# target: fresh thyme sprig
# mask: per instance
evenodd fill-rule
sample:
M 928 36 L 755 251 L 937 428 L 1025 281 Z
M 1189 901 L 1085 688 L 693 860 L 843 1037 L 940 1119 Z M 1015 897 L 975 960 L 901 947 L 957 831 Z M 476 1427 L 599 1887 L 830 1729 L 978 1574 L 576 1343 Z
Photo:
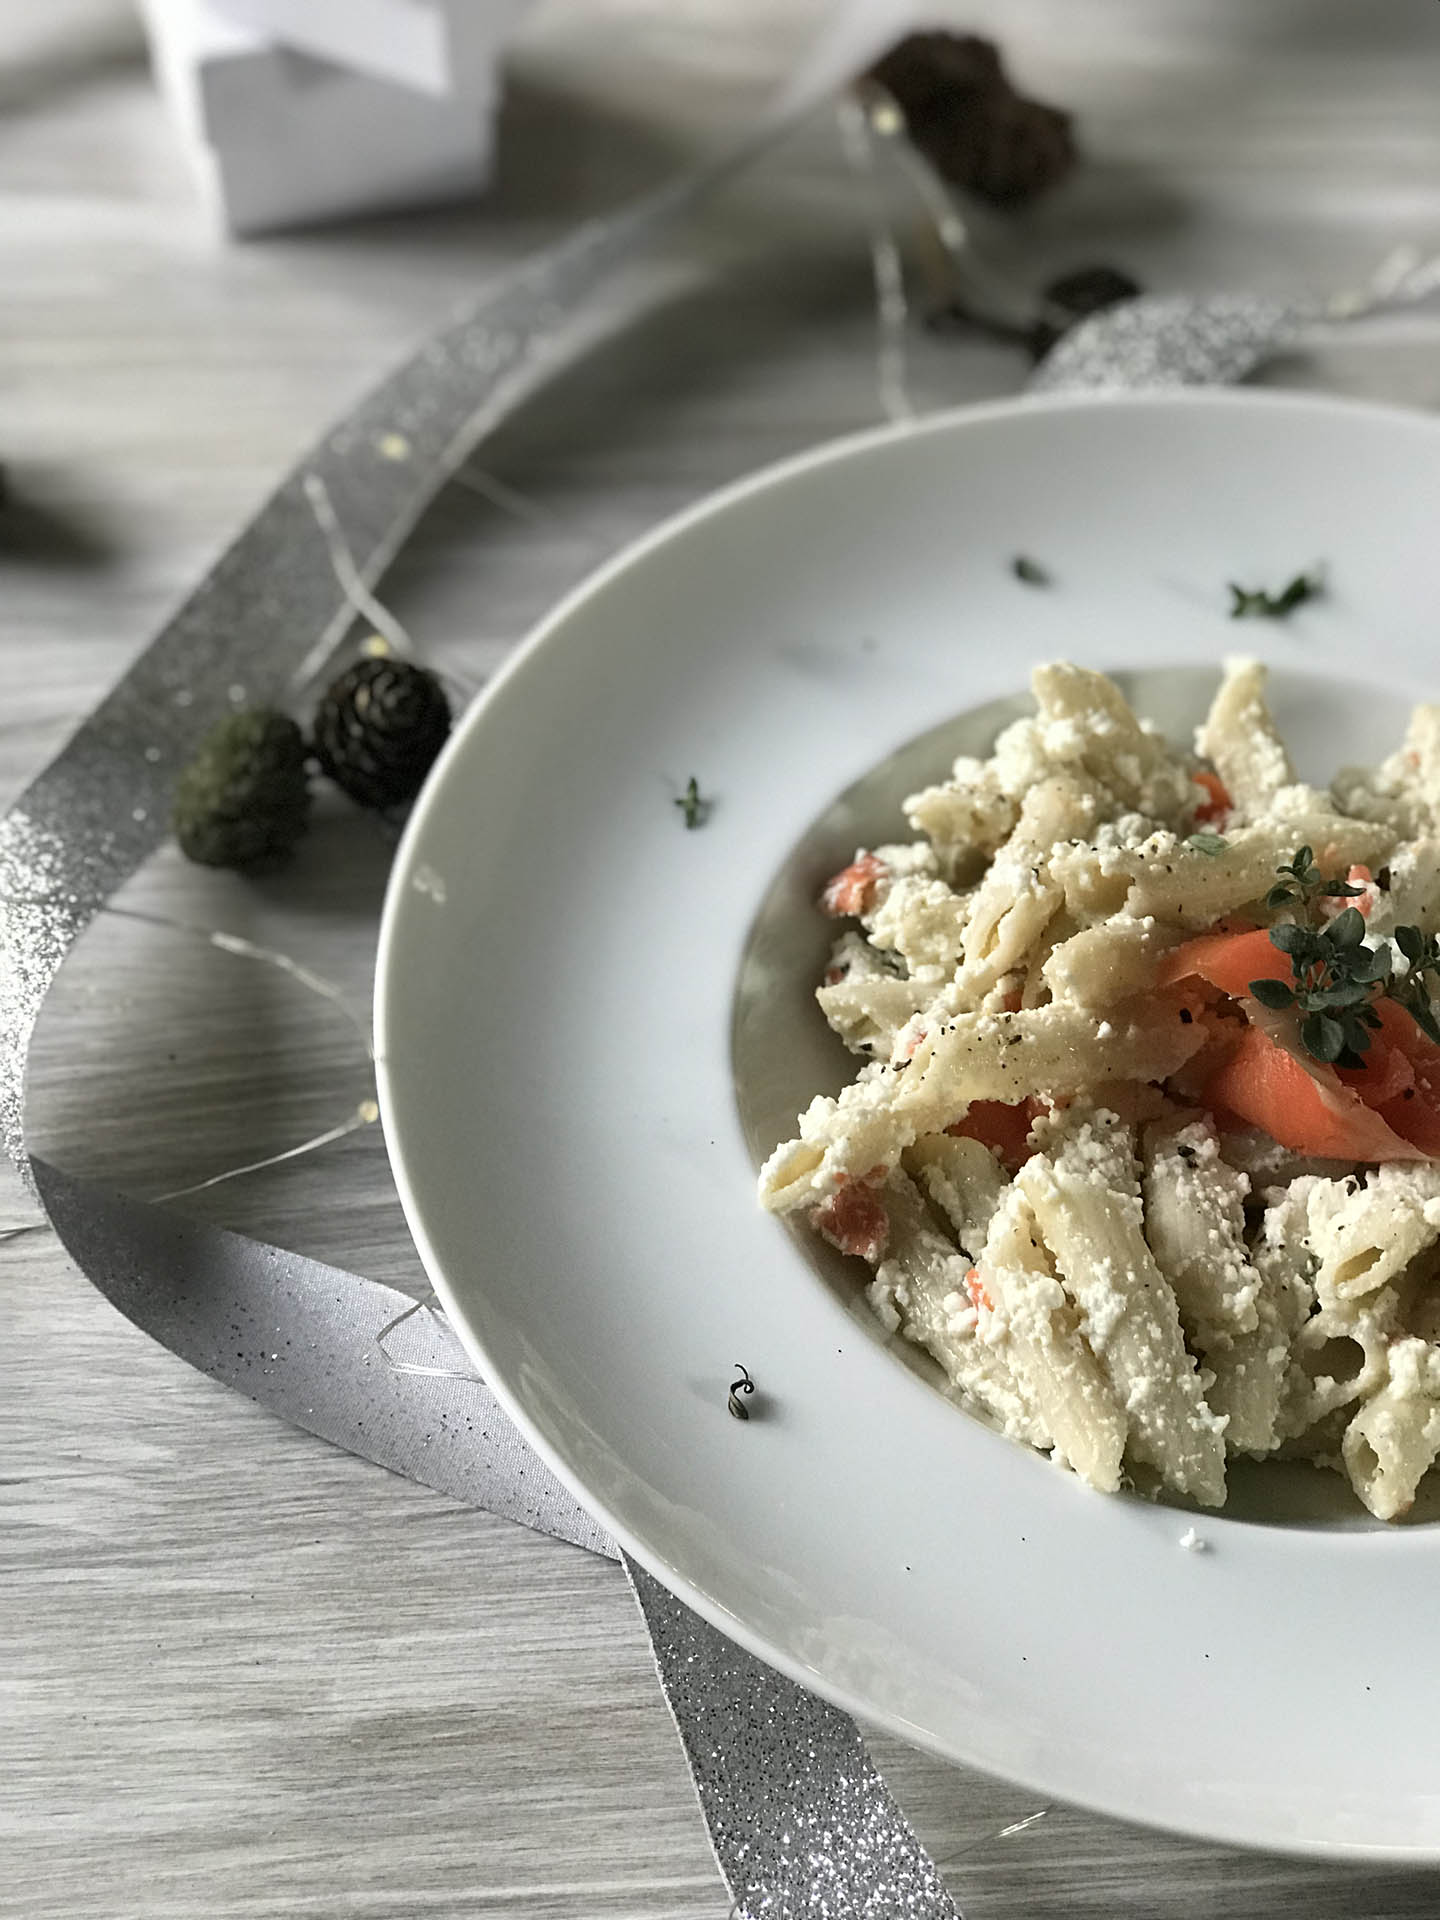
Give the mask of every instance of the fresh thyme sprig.
M 1302 574 L 1295 575 L 1277 595 L 1262 589 L 1246 589 L 1233 582 L 1226 582 L 1233 601 L 1228 613 L 1232 619 L 1256 617 L 1283 619 L 1297 608 L 1324 592 L 1324 584 L 1320 574 Z
M 1382 1024 L 1372 1005 L 1378 987 L 1389 979 L 1391 964 L 1388 948 L 1372 950 L 1364 946 L 1365 920 L 1356 908 L 1347 907 L 1320 930 L 1294 921 L 1281 922 L 1270 930 L 1271 943 L 1290 958 L 1293 982 L 1267 978 L 1249 982 L 1250 991 L 1261 1004 L 1276 1010 L 1294 1007 L 1301 1014 L 1300 1039 L 1306 1051 L 1316 1060 L 1349 1068 L 1361 1067 L 1371 1044 L 1371 1032 Z
M 1301 846 L 1296 852 L 1291 863 L 1281 866 L 1277 871 L 1283 878 L 1267 893 L 1265 905 L 1272 909 L 1295 907 L 1308 911 L 1315 900 L 1322 898 L 1357 898 L 1366 890 L 1338 878 L 1326 882 L 1314 860 L 1313 850 L 1308 846 Z
M 1408 970 L 1403 977 L 1391 979 L 1385 989 L 1388 995 L 1405 1009 L 1428 1038 L 1440 1045 L 1440 1027 L 1425 982 L 1425 976 L 1440 973 L 1440 942 L 1435 935 L 1424 935 L 1418 927 L 1407 925 L 1395 928 L 1394 938 L 1407 963 Z
M 674 799 L 673 804 L 682 811 L 685 827 L 692 830 L 704 825 L 709 816 L 713 803 L 710 799 L 701 795 L 696 777 L 691 775 L 682 794 Z
M 1406 973 L 1396 977 L 1389 946 L 1365 947 L 1366 921 L 1358 909 L 1346 906 L 1325 925 L 1312 924 L 1320 900 L 1358 897 L 1366 890 L 1337 878 L 1326 881 L 1316 865 L 1312 848 L 1303 845 L 1278 872 L 1282 876 L 1266 896 L 1267 907 L 1288 909 L 1297 916 L 1270 928 L 1270 942 L 1290 959 L 1292 980 L 1265 978 L 1249 982 L 1250 993 L 1272 1011 L 1294 1008 L 1301 1015 L 1299 1033 L 1302 1046 L 1316 1060 L 1346 1068 L 1363 1068 L 1373 1032 L 1383 1024 L 1374 1004 L 1383 995 L 1405 1009 L 1427 1036 L 1440 1046 L 1440 1026 L 1426 984 L 1427 977 L 1440 975 L 1440 939 L 1409 925 L 1395 928 L 1394 941 L 1406 963 Z

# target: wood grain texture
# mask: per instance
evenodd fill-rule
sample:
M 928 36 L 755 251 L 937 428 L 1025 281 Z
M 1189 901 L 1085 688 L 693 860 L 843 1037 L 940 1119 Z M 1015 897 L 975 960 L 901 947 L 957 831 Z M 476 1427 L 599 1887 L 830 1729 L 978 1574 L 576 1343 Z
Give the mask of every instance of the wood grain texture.
M 123 1323 L 40 1233 L 0 1246 L 0 1914 L 77 1920 L 512 1914 L 570 1920 L 720 1920 L 726 1907 L 628 1592 L 614 1568 L 339 1455 L 200 1377 Z M 575 220 L 653 178 L 752 100 L 810 17 L 802 6 L 634 3 L 560 0 L 538 13 L 517 59 L 499 190 L 488 205 L 227 249 L 204 232 L 147 83 L 135 27 L 118 0 L 0 0 L 0 437 L 17 501 L 0 520 L 0 791 L 9 796 L 55 747 L 313 432 L 457 295 Z M 613 297 L 642 316 L 546 389 L 487 446 L 482 463 L 530 503 L 521 518 L 458 486 L 446 490 L 386 583 L 386 596 L 432 657 L 477 683 L 561 590 L 660 516 L 764 461 L 876 416 L 864 220 L 823 118 Z M 1081 109 L 1093 165 L 1071 189 L 989 243 L 1030 275 L 1110 256 L 1156 285 L 1336 286 L 1363 277 L 1394 242 L 1440 243 L 1440 13 L 1426 0 L 1375 11 L 1271 1 L 1156 11 L 1106 0 L 1079 31 L 1056 0 L 1009 5 L 1006 30 L 1025 76 Z M 369 1085 L 354 1030 L 289 980 L 176 932 L 107 915 L 66 968 L 36 1041 L 33 1142 L 62 1163 L 153 1194 L 293 1144 L 349 1113 Z M 1221 1914 L 1379 1920 L 1434 1914 L 1435 1879 L 1279 1862 L 1143 1833 L 1061 1807 L 1009 1838 L 1035 1799 L 876 1738 L 874 1752 L 973 1920 L 1186 1920 Z M 126 891 L 125 904 L 279 945 L 342 984 L 363 1010 L 390 843 L 375 825 L 332 806 L 291 872 L 259 884 L 198 872 L 164 853 Z M 196 1196 L 197 1212 L 406 1286 L 419 1280 L 374 1128 L 320 1154 Z M 1416 319 L 1335 344 L 1276 378 L 1440 403 L 1440 328 Z M 1012 390 L 1023 370 L 994 343 L 915 331 L 910 373 L 920 407 Z

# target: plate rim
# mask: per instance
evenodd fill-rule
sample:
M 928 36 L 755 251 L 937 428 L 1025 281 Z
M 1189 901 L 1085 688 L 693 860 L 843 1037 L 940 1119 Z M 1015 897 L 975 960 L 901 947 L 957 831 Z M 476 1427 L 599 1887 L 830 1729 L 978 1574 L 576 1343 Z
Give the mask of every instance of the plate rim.
M 621 1549 L 719 1632 L 771 1668 L 852 1716 L 954 1765 L 968 1766 L 1028 1791 L 1051 1793 L 1068 1805 L 1147 1830 L 1290 1859 L 1422 1869 L 1440 1864 L 1440 1841 L 1406 1843 L 1261 1836 L 1203 1820 L 1172 1821 L 1047 1782 L 1041 1769 L 1019 1772 L 966 1760 L 939 1736 L 894 1712 L 866 1702 L 779 1647 L 719 1603 L 612 1514 L 531 1421 L 465 1315 L 426 1226 L 396 1115 L 388 1047 L 389 1006 L 397 989 L 393 955 L 404 915 L 418 909 L 414 878 L 419 848 L 452 768 L 492 706 L 538 653 L 551 644 L 588 601 L 687 532 L 738 503 L 802 476 L 895 443 L 999 420 L 1103 410 L 1144 411 L 1185 410 L 1327 414 L 1350 420 L 1370 420 L 1440 439 L 1440 418 L 1403 404 L 1298 389 L 1158 387 L 1138 391 L 1102 390 L 1016 395 L 946 407 L 913 420 L 883 422 L 829 438 L 742 475 L 666 516 L 568 588 L 515 646 L 460 717 L 417 798 L 397 845 L 380 914 L 373 1002 L 373 1034 L 378 1104 L 389 1163 L 405 1219 L 426 1274 L 462 1344 L 518 1431 L 560 1483 L 606 1528 Z

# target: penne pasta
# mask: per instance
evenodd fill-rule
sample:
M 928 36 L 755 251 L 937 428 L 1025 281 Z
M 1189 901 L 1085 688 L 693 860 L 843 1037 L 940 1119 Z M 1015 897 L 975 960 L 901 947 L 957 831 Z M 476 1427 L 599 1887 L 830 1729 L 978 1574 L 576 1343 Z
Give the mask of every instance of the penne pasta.
M 981 1330 L 981 1315 L 967 1283 L 975 1268 L 937 1228 L 916 1186 L 903 1174 L 892 1176 L 883 1193 L 890 1226 L 886 1251 L 870 1290 L 871 1305 L 906 1338 L 928 1350 L 941 1363 L 952 1383 L 981 1408 L 1005 1431 L 1038 1447 L 1048 1447 L 1052 1440 L 1039 1406 L 1012 1369 L 1003 1332 L 997 1328 Z
M 1329 792 L 1298 782 L 1255 661 L 1229 661 L 1191 755 L 1171 747 L 1104 674 L 1062 662 L 1034 673 L 1035 713 L 1003 728 L 988 759 L 966 757 L 903 803 L 919 841 L 864 850 L 824 890 L 825 911 L 858 924 L 838 941 L 816 999 L 832 1030 L 865 1063 L 838 1095 L 816 1097 L 760 1169 L 761 1204 L 802 1218 L 875 1270 L 868 1298 L 882 1324 L 927 1348 L 963 1404 L 1108 1492 L 1155 1476 L 1169 1493 L 1213 1507 L 1225 1499 L 1227 1456 L 1284 1454 L 1341 1471 L 1370 1511 L 1388 1519 L 1405 1513 L 1440 1450 L 1440 1021 L 1428 995 L 1440 972 L 1440 706 L 1417 709 L 1403 744 L 1376 769 L 1346 769 Z
M 982 1282 L 1005 1324 L 1013 1367 L 1040 1414 L 1064 1463 L 1102 1492 L 1119 1488 L 1128 1424 L 1112 1382 L 1108 1381 L 1082 1330 L 1080 1318 L 1055 1274 L 1028 1203 L 1014 1188 L 993 1218 L 983 1257 Z
M 1016 1178 L 1068 1290 L 1080 1310 L 1082 1328 L 1128 1419 L 1131 1456 L 1158 1471 L 1167 1486 L 1208 1506 L 1224 1503 L 1224 1422 L 1205 1402 L 1195 1361 L 1185 1347 L 1175 1295 L 1165 1283 L 1146 1241 L 1130 1131 L 1104 1108 L 1065 1114 L 1056 1150 L 1031 1157 Z

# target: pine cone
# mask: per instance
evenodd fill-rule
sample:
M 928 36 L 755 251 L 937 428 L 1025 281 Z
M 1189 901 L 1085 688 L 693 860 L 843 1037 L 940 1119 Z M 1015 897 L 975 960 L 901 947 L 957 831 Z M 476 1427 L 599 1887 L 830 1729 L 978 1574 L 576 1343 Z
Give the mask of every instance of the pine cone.
M 943 178 L 1000 208 L 1020 207 L 1063 178 L 1076 162 L 1070 114 L 1018 94 L 1006 74 L 995 45 L 979 37 L 934 31 L 905 36 L 870 71 L 870 76 L 891 95 L 903 115 L 911 141 Z
M 1139 283 L 1123 271 L 1103 264 L 1072 271 L 1050 282 L 1042 291 L 1042 299 L 1052 312 L 1036 323 L 1030 334 L 1029 344 L 1035 360 L 1043 359 L 1060 338 L 1082 320 L 1111 306 L 1139 297 L 1143 291 Z
M 310 798 L 306 769 L 307 751 L 301 731 L 292 719 L 274 710 L 259 709 L 232 714 L 217 724 L 178 778 L 173 807 L 173 827 L 184 856 L 200 864 L 249 871 L 276 865 L 289 856 L 308 826 Z
M 435 674 L 405 661 L 383 657 L 360 660 L 329 687 L 318 705 L 313 726 L 314 751 L 321 770 L 358 804 L 378 810 L 397 806 L 411 799 L 418 791 L 448 736 L 452 719 L 447 698 Z

